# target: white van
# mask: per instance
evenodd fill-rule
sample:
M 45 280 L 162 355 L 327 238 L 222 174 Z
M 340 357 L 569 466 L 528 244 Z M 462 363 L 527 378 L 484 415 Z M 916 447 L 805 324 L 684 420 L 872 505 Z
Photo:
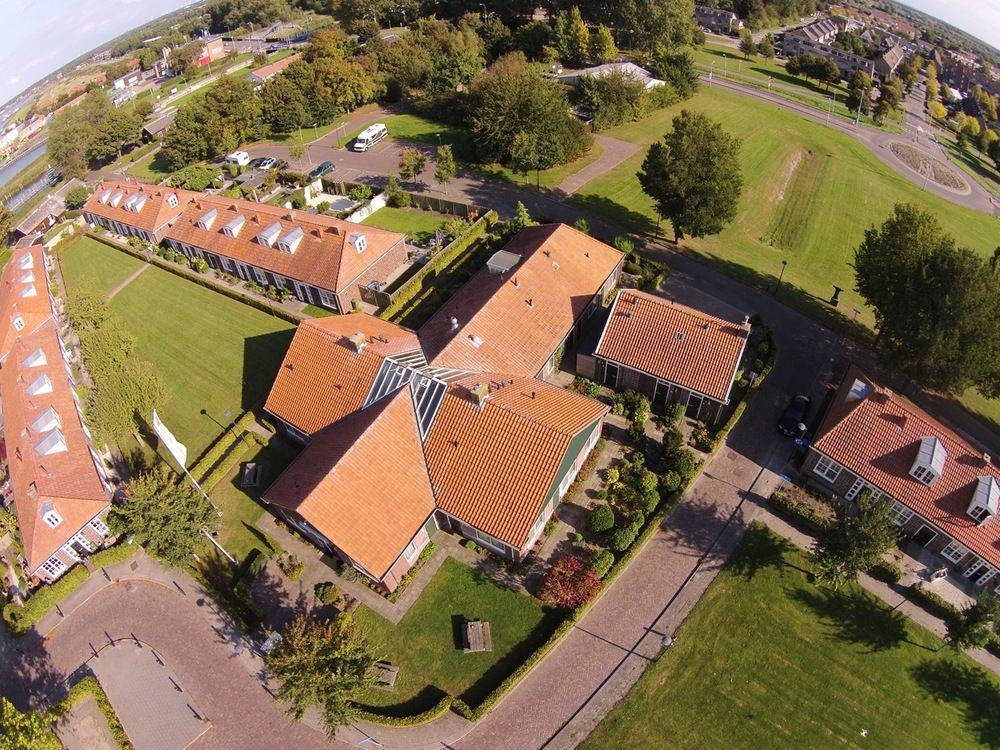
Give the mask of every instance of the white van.
M 384 123 L 376 123 L 371 125 L 361 132 L 356 138 L 351 149 L 358 152 L 363 152 L 368 150 L 388 136 L 388 132 Z
M 242 166 L 247 166 L 250 162 L 250 155 L 244 151 L 237 151 L 230 154 L 225 157 L 225 162 Z

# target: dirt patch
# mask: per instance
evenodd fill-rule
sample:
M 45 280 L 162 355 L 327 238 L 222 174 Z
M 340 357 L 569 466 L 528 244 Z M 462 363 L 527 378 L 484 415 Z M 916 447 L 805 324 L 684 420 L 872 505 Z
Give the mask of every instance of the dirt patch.
M 890 146 L 891 151 L 907 166 L 929 180 L 944 187 L 954 190 L 965 190 L 968 186 L 964 179 L 954 170 L 944 163 L 932 157 L 928 154 L 908 144 L 900 142 L 892 142 Z

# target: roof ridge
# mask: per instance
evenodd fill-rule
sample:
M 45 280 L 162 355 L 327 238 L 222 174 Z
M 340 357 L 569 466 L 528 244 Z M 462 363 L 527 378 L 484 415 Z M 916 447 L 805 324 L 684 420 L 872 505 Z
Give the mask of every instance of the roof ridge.
M 572 439 L 576 433 L 561 430 L 530 415 L 524 414 L 509 406 L 498 403 L 496 399 L 488 398 L 486 403 L 491 404 L 495 407 L 525 421 L 539 426 L 555 434 Z M 554 393 L 566 394 L 572 398 L 578 397 L 582 399 L 587 399 L 587 397 L 558 387 L 536 378 L 524 378 L 525 382 L 529 381 L 535 384 L 542 384 L 542 389 L 547 388 Z M 497 392 L 513 386 L 513 381 L 510 385 L 504 386 Z M 513 380 L 515 376 L 507 376 Z
M 632 295 L 639 299 L 674 310 L 689 317 L 696 318 L 702 320 L 708 320 L 732 326 L 740 325 L 735 321 L 710 314 L 701 311 L 688 305 L 658 296 L 641 290 L 623 289 L 622 295 Z

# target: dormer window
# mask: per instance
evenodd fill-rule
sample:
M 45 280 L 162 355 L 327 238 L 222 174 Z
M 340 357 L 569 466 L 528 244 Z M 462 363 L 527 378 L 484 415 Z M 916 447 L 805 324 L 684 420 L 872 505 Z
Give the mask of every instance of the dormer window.
M 267 247 L 273 247 L 279 236 L 282 228 L 280 222 L 275 221 L 257 234 L 256 239 L 258 243 Z
M 98 202 L 101 204 L 107 204 L 111 196 L 113 191 L 110 189 L 106 189 L 108 190 L 103 191 L 98 198 Z
M 237 238 L 246 221 L 245 216 L 241 214 L 236 216 L 225 224 L 222 228 L 222 232 L 229 237 Z
M 123 206 L 124 209 L 131 212 L 135 211 L 134 205 L 139 194 L 134 194 L 125 199 Z
M 42 519 L 50 528 L 56 528 L 63 520 L 60 514 L 54 508 L 50 502 L 46 502 L 41 505 Z
M 30 252 L 24 254 L 21 258 L 19 263 L 21 270 L 28 270 L 33 269 L 34 265 L 34 260 L 32 255 Z
M 61 430 L 57 428 L 46 433 L 38 442 L 35 447 L 37 452 L 41 455 L 46 456 L 68 451 L 68 447 Z
M 979 525 L 985 524 L 1000 511 L 1000 484 L 993 475 L 979 476 L 973 496 L 966 513 Z
M 205 230 L 210 230 L 217 216 L 217 209 L 212 208 L 199 218 L 196 223 L 197 226 Z
M 34 368 L 44 366 L 47 364 L 47 359 L 44 352 L 40 347 L 28 355 L 23 362 L 23 365 L 28 368 Z
M 28 396 L 35 396 L 53 392 L 52 384 L 47 375 L 41 374 L 29 385 L 26 391 Z
M 179 204 L 178 198 L 176 194 L 171 193 L 166 196 L 166 201 L 167 205 L 171 208 L 177 208 Z
M 19 277 L 18 282 L 23 284 L 27 284 L 34 283 L 35 279 L 33 272 L 27 271 Z
M 18 331 L 22 331 L 25 327 L 25 323 L 23 317 L 18 315 L 13 318 L 12 323 L 14 328 Z
M 37 296 L 37 290 L 34 284 L 29 284 L 21 289 L 19 296 L 25 298 Z
M 32 431 L 36 433 L 44 433 L 54 429 L 61 428 L 61 421 L 58 414 L 53 407 L 49 406 L 32 422 L 31 427 Z
M 943 474 L 947 454 L 942 443 L 937 437 L 925 436 L 920 441 L 917 455 L 909 474 L 915 479 L 925 485 L 932 486 Z
M 135 213 L 141 212 L 148 199 L 145 193 L 140 193 L 133 196 L 134 201 L 131 210 Z
M 109 200 L 109 204 L 113 207 L 118 207 L 125 195 L 123 191 L 117 189 L 111 196 Z
M 353 233 L 348 236 L 348 243 L 354 247 L 357 253 L 363 253 L 367 247 L 367 241 L 366 236 L 362 233 Z
M 282 235 L 278 241 L 278 246 L 280 251 L 285 253 L 294 254 L 304 235 L 303 230 L 299 227 L 295 227 Z

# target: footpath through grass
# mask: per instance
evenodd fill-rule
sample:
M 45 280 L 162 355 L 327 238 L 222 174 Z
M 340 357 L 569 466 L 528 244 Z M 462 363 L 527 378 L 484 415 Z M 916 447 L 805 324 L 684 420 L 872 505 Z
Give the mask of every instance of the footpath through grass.
M 142 261 L 123 252 L 112 251 L 104 244 L 88 236 L 81 236 L 60 251 L 59 258 L 64 280 L 69 293 L 93 293 L 103 297 L 127 278 L 145 265 Z
M 362 697 L 362 702 L 383 712 L 402 715 L 418 713 L 433 706 L 447 693 L 475 706 L 549 637 L 561 618 L 559 614 L 546 609 L 535 599 L 508 589 L 470 567 L 449 557 L 445 561 L 405 617 L 396 626 L 362 605 L 354 616 L 380 656 L 400 668 L 393 691 L 374 689 Z M 477 619 L 490 622 L 493 645 L 493 652 L 464 653 L 460 645 L 464 621 Z
M 967 748 L 996 745 L 1000 732 L 1000 680 L 855 585 L 839 593 L 806 582 L 806 556 L 760 525 L 753 525 L 728 565 L 678 632 L 675 645 L 660 657 L 586 742 L 583 748 L 843 748 Z

